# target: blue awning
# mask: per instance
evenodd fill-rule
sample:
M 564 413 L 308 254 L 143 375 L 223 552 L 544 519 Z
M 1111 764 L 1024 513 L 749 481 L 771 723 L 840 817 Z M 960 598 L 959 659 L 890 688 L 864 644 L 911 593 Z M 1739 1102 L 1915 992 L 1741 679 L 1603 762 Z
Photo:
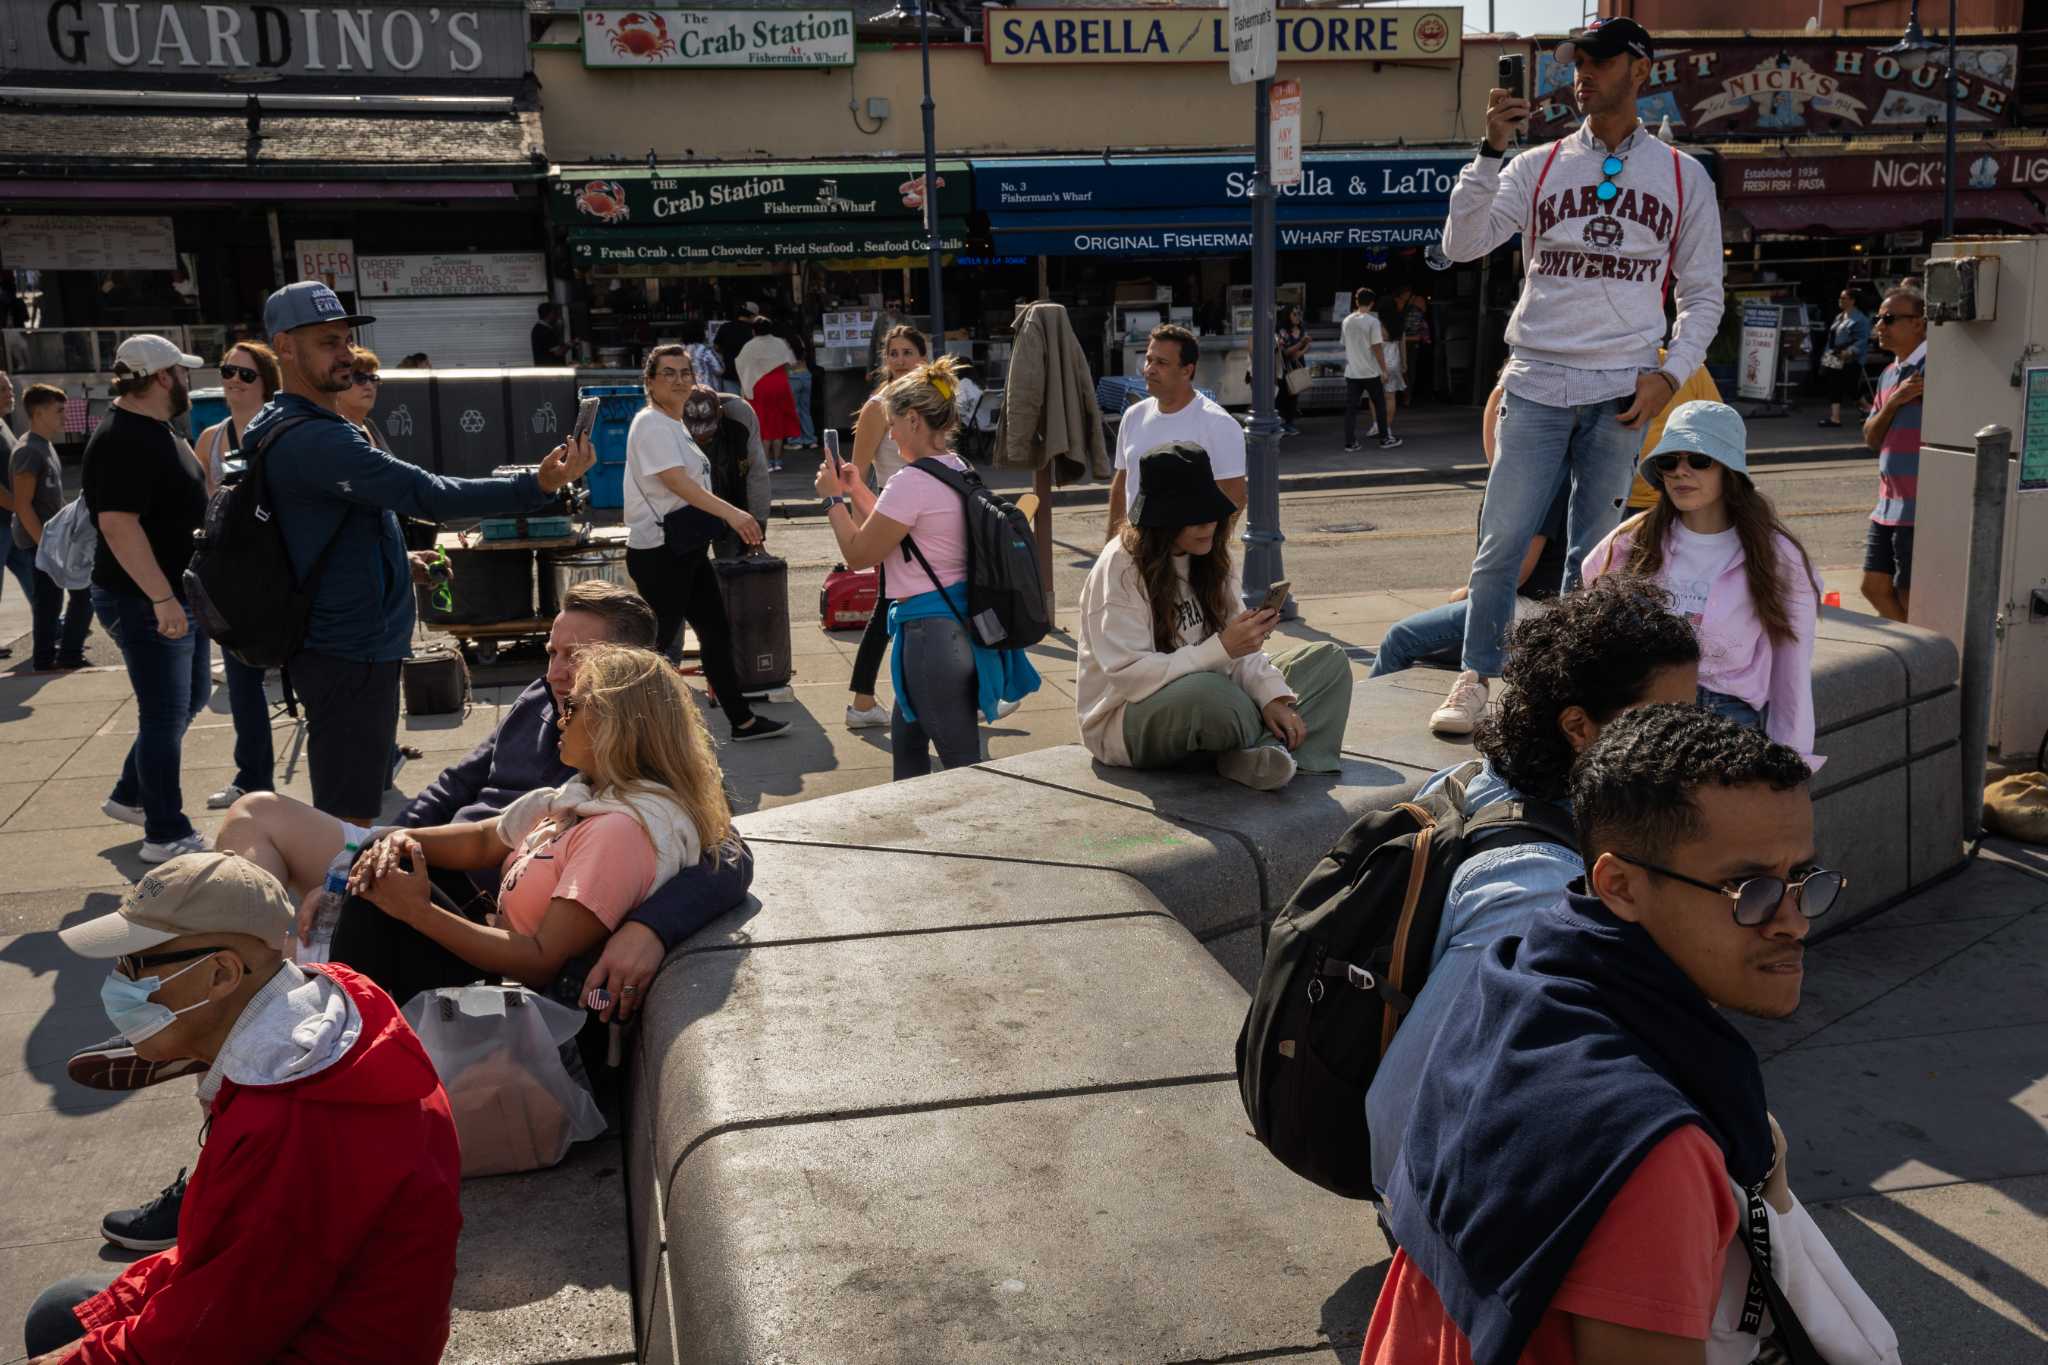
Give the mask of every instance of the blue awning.
M 1042 214 L 990 213 L 992 236 L 997 251 L 1027 255 L 1158 255 L 1227 254 L 1249 250 L 1252 244 L 1249 206 L 1233 208 Z M 1427 244 L 1441 239 L 1446 208 L 1414 205 L 1395 210 L 1362 213 L 1283 204 L 1279 218 L 1278 250 L 1385 248 Z

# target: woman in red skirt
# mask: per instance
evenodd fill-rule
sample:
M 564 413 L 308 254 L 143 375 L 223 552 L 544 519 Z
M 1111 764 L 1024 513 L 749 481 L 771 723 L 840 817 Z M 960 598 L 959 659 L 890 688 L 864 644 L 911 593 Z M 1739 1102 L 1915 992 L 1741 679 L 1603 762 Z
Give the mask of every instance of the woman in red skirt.
M 774 335 L 772 323 L 765 317 L 757 317 L 751 322 L 755 335 L 738 353 L 737 368 L 743 394 L 755 408 L 771 472 L 780 472 L 783 443 L 802 434 L 788 373 L 796 357 L 786 342 Z

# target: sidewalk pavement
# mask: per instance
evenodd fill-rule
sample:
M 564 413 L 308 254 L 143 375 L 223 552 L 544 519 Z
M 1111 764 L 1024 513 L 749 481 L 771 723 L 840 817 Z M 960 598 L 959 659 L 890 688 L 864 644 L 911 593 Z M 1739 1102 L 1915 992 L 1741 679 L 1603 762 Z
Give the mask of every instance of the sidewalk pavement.
M 2048 1143 L 2048 998 L 2038 988 L 2048 964 L 2048 853 L 2001 845 L 1960 877 L 1817 949 L 1809 959 L 1806 1003 L 1791 1021 L 1746 1026 L 1765 1057 L 1774 1103 L 1792 1141 L 1795 1183 L 1848 1263 L 1900 1330 L 1909 1360 L 2007 1363 L 2048 1357 Z M 0 674 L 0 744 L 11 758 L 0 787 L 0 1056 L 0 1129 L 0 1365 L 14 1358 L 15 1325 L 45 1283 L 119 1257 L 95 1235 L 101 1213 L 146 1199 L 195 1159 L 199 1117 L 182 1082 L 126 1096 L 83 1091 L 65 1077 L 64 1058 L 110 1032 L 97 999 L 99 968 L 65 953 L 53 930 L 104 912 L 143 870 L 133 829 L 98 812 L 135 727 L 135 709 L 125 674 L 117 666 L 59 675 Z M 556 1171 L 468 1182 L 450 1361 L 599 1363 L 633 1358 L 620 1148 L 602 1140 L 582 1146 Z M 840 718 L 856 635 L 797 627 L 795 704 L 770 704 L 767 713 L 793 722 L 790 739 L 720 751 L 738 810 L 754 810 L 889 781 L 887 731 L 847 732 Z M 1283 636 L 1343 643 L 1359 676 L 1389 623 L 1442 599 L 1439 592 L 1380 592 L 1307 599 Z M 1055 634 L 1033 652 L 1046 685 L 1015 714 L 988 728 L 992 758 L 1075 741 L 1072 637 Z M 427 753 L 400 771 L 398 787 L 413 793 L 494 727 L 519 685 L 480 687 L 466 716 L 405 718 L 404 739 Z M 211 835 L 221 816 L 196 809 L 230 774 L 231 724 L 219 693 L 186 740 L 185 793 L 199 829 Z M 276 728 L 280 789 L 304 800 L 308 790 L 289 721 Z M 0 640 L 18 639 L 28 624 L 18 591 L 0 594 Z M 1854 569 L 1828 571 L 1827 586 L 1854 595 Z M 1368 1228 L 1360 1233 L 1361 1266 L 1384 1255 Z

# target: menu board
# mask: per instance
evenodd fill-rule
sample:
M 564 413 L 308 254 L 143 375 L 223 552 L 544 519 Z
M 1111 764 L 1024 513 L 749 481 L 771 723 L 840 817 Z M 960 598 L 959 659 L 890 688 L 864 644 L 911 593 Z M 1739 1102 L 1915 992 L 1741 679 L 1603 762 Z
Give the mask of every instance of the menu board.
M 11 269 L 66 270 L 173 270 L 178 267 L 172 221 L 169 217 L 78 215 L 11 215 L 0 219 L 0 267 Z
M 834 312 L 828 312 L 823 315 L 825 346 L 830 347 L 863 347 L 868 344 L 877 316 L 876 309 L 862 309 Z
M 548 287 L 545 256 L 538 253 L 481 253 L 387 256 L 358 255 L 355 263 L 363 298 L 456 296 L 467 297 L 546 294 Z
M 2019 451 L 2019 487 L 2024 490 L 2048 489 L 2048 368 L 2029 368 L 2025 373 L 2025 381 Z

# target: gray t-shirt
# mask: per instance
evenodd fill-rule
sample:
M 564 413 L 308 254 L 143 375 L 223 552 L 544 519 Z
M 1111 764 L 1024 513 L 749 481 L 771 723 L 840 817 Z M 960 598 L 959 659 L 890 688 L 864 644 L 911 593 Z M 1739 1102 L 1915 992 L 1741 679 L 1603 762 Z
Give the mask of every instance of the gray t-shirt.
M 33 474 L 37 480 L 29 503 L 40 523 L 45 525 L 63 506 L 62 472 L 59 457 L 53 446 L 41 435 L 31 432 L 14 450 L 8 460 L 8 483 L 11 491 L 15 478 L 22 474 Z M 17 516 L 12 529 L 13 545 L 26 550 L 36 543 Z
M 0 417 L 0 459 L 7 462 L 11 471 L 13 454 L 17 450 L 20 439 L 14 434 L 5 417 Z M 0 528 L 6 528 L 12 520 L 12 514 L 8 509 L 0 508 Z M 10 472 L 8 492 L 11 500 L 12 493 Z M 15 529 L 15 534 L 20 535 L 18 525 Z

